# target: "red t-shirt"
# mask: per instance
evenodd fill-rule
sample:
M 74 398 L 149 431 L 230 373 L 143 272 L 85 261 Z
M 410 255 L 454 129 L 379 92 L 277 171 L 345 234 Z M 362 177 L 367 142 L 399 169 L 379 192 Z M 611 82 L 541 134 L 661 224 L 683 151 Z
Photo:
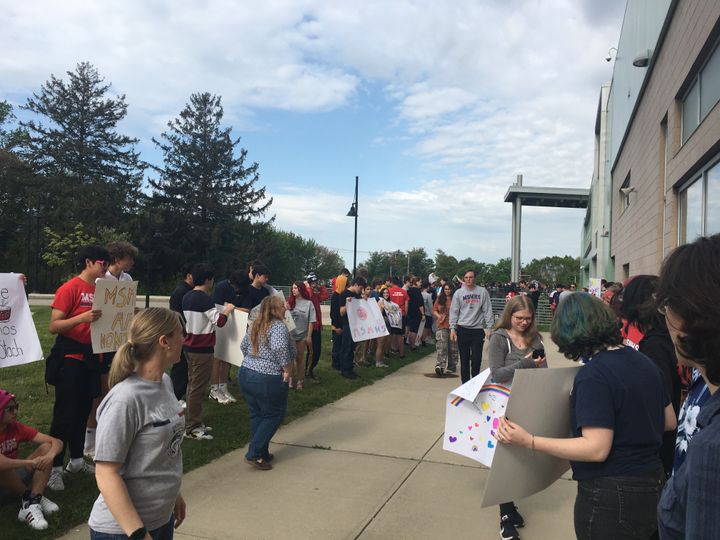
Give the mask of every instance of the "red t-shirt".
M 13 459 L 17 459 L 17 451 L 20 443 L 33 440 L 39 431 L 35 429 L 18 422 L 13 422 L 6 427 L 4 431 L 0 431 L 0 453 L 7 458 Z
M 51 307 L 65 313 L 67 319 L 74 317 L 84 312 L 91 310 L 94 298 L 95 289 L 95 285 L 87 283 L 79 277 L 74 277 L 59 288 L 56 292 Z M 80 323 L 62 335 L 84 344 L 90 344 L 91 340 L 89 323 Z
M 404 289 L 394 286 L 389 289 L 389 293 L 391 301 L 399 306 L 404 317 L 406 314 L 406 308 L 409 297 L 408 293 Z

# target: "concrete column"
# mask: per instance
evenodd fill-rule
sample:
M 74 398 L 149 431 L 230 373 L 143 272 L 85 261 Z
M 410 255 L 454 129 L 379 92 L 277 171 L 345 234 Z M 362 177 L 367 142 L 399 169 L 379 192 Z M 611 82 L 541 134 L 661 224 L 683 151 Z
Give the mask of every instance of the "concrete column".
M 518 195 L 513 202 L 512 213 L 512 240 L 511 263 L 511 282 L 517 282 L 520 280 L 521 268 L 521 252 L 520 248 L 521 242 L 521 228 L 522 206 L 521 197 Z M 517 175 L 516 186 L 522 186 L 522 175 Z

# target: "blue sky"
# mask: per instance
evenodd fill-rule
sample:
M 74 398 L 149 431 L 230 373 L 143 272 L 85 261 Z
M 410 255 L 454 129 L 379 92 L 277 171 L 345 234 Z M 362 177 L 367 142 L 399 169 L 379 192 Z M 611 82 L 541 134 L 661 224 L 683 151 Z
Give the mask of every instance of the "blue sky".
M 600 85 L 610 79 L 613 65 L 604 61 L 609 49 L 617 44 L 624 8 L 623 0 L 449 1 L 412 0 L 351 2 L 322 0 L 210 1 L 80 1 L 27 0 L 8 4 L 0 15 L 0 45 L 6 53 L 0 59 L 0 98 L 19 106 L 53 74 L 60 76 L 84 59 L 94 64 L 116 92 L 126 94 L 130 110 L 119 131 L 139 138 L 143 158 L 151 162 L 159 159 L 149 138 L 158 137 L 193 92 L 208 91 L 223 96 L 225 120 L 260 167 L 261 181 L 275 201 L 271 209 L 279 226 L 339 250 L 347 262 L 352 260 L 352 219 L 344 217 L 352 200 L 355 175 L 360 177 L 359 260 L 369 251 L 424 247 L 432 257 L 438 247 L 459 258 L 470 257 L 491 263 L 510 254 L 510 207 L 502 197 L 519 172 L 527 185 L 588 187 L 592 175 L 593 131 Z M 523 216 L 522 261 L 549 255 L 578 255 L 584 210 L 527 208 Z

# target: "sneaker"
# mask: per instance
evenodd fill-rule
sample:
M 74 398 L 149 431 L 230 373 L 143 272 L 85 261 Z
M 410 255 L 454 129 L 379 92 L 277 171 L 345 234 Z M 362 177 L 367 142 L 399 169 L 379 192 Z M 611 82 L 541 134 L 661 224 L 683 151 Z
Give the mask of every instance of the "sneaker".
M 237 399 L 228 391 L 227 386 L 228 385 L 224 384 L 220 386 L 219 390 L 223 395 L 226 399 L 228 403 L 233 403 L 237 401 Z
M 95 474 L 95 465 L 83 460 L 81 466 L 77 469 L 72 465 L 72 461 L 68 463 L 65 470 L 69 473 L 74 473 Z
M 40 504 L 30 504 L 28 500 L 22 506 L 18 514 L 18 520 L 25 523 L 35 530 L 43 530 L 48 528 L 48 524 L 43 514 L 42 509 Z
M 511 522 L 509 516 L 506 515 L 502 517 L 500 525 L 500 536 L 501 540 L 520 540 L 520 536 L 515 526 Z
M 186 409 L 187 408 L 187 404 L 185 400 L 183 399 L 179 399 L 178 402 L 182 409 Z
M 261 458 L 253 459 L 245 458 L 245 462 L 251 465 L 260 470 L 266 471 L 267 470 L 271 470 L 273 467 L 269 462 Z
M 511 522 L 516 528 L 520 528 L 524 527 L 524 520 L 522 516 L 518 511 L 517 506 L 513 505 L 513 508 L 507 514 Z
M 198 440 L 212 440 L 214 437 L 205 431 L 203 431 L 200 427 L 196 427 L 190 432 L 185 432 L 184 437 L 189 439 Z
M 84 455 L 91 459 L 94 457 L 95 449 L 95 429 L 88 429 L 86 431 L 84 447 L 84 452 L 83 450 Z
M 62 472 L 54 469 L 51 472 L 47 485 L 48 488 L 54 491 L 61 491 L 65 489 L 63 477 Z
M 213 431 L 213 428 L 210 426 L 208 426 L 203 423 L 203 424 L 200 425 L 200 429 L 205 432 L 207 433 Z
M 444 371 L 442 367 L 438 366 L 435 367 L 435 372 L 438 377 L 442 377 L 444 373 Z
M 216 388 L 211 387 L 209 394 L 209 398 L 211 399 L 219 402 L 219 398 L 220 394 L 218 393 L 218 389 Z
M 389 365 L 383 362 L 377 362 L 375 365 L 376 368 L 388 368 L 389 366 Z
M 41 496 L 40 503 L 41 509 L 44 515 L 49 515 L 55 513 L 59 511 L 59 506 L 55 503 L 44 496 Z

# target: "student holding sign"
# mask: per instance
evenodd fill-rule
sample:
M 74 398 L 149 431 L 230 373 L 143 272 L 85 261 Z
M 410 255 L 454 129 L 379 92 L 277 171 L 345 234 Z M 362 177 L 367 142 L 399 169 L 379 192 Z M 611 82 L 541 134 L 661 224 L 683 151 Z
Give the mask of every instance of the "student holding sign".
M 83 459 L 86 424 L 94 398 L 100 395 L 100 357 L 92 353 L 90 330 L 90 323 L 101 318 L 101 311 L 92 309 L 95 291 L 95 281 L 105 275 L 110 259 L 110 254 L 103 246 L 89 245 L 80 248 L 77 255 L 77 263 L 80 274 L 64 284 L 58 289 L 53 300 L 49 328 L 50 333 L 56 335 L 56 341 L 46 364 L 46 381 L 55 386 L 55 398 L 50 435 L 62 441 L 69 450 L 70 458 L 66 471 L 70 473 L 81 473 L 94 474 L 95 467 Z M 64 449 L 54 458 L 53 469 L 47 486 L 54 490 L 64 490 L 62 468 L 64 456 Z

